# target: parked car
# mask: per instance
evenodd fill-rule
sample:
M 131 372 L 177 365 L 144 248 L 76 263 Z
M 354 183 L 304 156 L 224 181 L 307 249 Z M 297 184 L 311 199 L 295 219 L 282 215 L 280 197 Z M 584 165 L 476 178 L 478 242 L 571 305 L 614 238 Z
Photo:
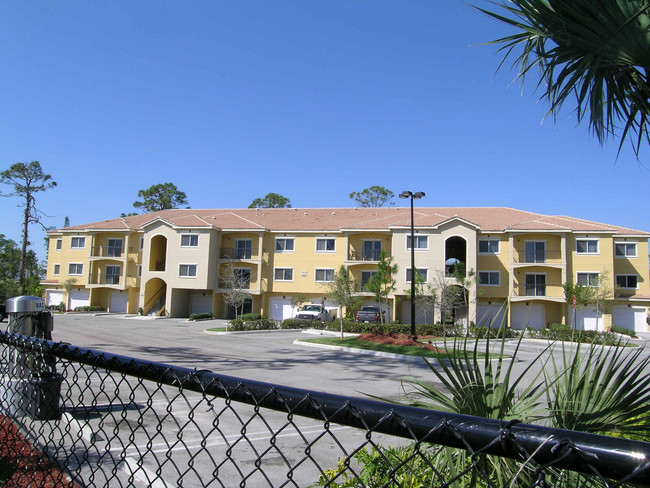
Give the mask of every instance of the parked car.
M 364 306 L 356 313 L 356 321 L 360 322 L 379 323 L 381 319 L 381 309 L 377 306 Z
M 306 304 L 301 307 L 296 316 L 297 319 L 304 320 L 310 320 L 327 321 L 331 320 L 331 316 L 329 311 L 325 309 L 323 305 L 317 304 Z
M 4 320 L 6 317 L 6 308 L 5 304 L 0 304 L 0 322 Z

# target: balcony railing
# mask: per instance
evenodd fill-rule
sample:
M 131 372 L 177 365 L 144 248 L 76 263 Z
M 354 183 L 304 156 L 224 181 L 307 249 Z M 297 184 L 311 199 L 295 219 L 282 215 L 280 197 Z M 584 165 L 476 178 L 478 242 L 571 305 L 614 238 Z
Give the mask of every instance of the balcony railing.
M 89 285 L 121 285 L 121 276 L 101 274 L 91 274 L 89 278 Z
M 353 249 L 349 251 L 348 258 L 349 261 L 379 261 L 382 250 L 360 250 L 358 251 Z M 386 254 L 386 257 L 390 257 L 390 251 L 384 250 Z
M 562 261 L 562 251 L 528 251 L 528 252 L 515 249 L 513 253 L 513 259 L 515 263 L 522 264 L 560 264 Z
M 229 248 L 220 248 L 220 259 L 226 259 L 241 260 L 257 258 L 258 254 L 258 249 L 256 248 L 247 249 Z
M 113 246 L 95 246 L 92 248 L 91 255 L 93 257 L 110 257 L 118 258 L 122 257 L 126 249 L 123 247 L 118 248 Z M 133 248 L 129 248 L 129 252 L 133 252 Z

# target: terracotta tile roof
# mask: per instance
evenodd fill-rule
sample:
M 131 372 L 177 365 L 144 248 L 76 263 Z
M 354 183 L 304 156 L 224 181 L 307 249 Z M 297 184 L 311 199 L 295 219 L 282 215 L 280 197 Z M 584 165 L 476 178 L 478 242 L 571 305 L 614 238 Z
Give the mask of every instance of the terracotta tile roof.
M 293 231 L 332 232 L 362 230 L 388 230 L 394 227 L 410 227 L 410 209 L 403 207 L 384 207 L 380 208 L 318 208 L 244 209 L 175 209 L 102 221 L 60 229 L 53 232 L 67 231 L 141 230 L 157 219 L 162 219 L 175 227 L 186 228 L 203 228 L 208 227 L 225 230 L 264 230 L 274 232 Z M 534 231 L 589 232 L 605 232 L 617 234 L 646 236 L 650 233 L 566 216 L 551 216 L 503 207 L 422 207 L 414 210 L 414 226 L 421 228 L 434 228 L 457 217 L 485 232 Z

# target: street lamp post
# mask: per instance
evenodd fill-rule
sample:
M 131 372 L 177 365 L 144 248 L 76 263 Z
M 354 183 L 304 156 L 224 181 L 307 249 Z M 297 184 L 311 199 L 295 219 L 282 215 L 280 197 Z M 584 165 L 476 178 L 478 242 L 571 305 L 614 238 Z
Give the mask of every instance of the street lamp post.
M 416 336 L 415 321 L 415 276 L 416 276 L 414 252 L 415 247 L 414 236 L 414 199 L 418 199 L 425 196 L 425 192 L 418 192 L 404 191 L 399 194 L 399 198 L 405 199 L 410 197 L 410 225 L 411 247 L 411 315 L 410 319 L 411 323 L 411 336 L 414 340 Z

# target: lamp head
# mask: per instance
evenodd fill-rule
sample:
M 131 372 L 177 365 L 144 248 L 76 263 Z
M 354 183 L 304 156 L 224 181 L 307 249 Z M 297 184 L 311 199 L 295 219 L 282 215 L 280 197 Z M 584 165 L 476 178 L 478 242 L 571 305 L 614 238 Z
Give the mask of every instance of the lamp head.
M 399 194 L 399 198 L 400 198 L 404 199 L 409 198 L 413 195 L 412 192 L 408 191 L 403 191 L 403 192 Z
M 425 196 L 425 193 L 423 192 L 417 192 L 413 194 L 413 197 L 417 199 L 421 198 Z

